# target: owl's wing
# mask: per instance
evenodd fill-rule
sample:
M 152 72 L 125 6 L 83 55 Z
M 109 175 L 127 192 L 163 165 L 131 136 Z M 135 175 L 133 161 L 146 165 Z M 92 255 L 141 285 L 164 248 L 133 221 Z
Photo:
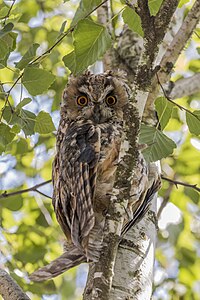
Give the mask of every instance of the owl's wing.
M 87 244 L 88 236 L 94 225 L 94 221 L 93 200 L 95 188 L 97 168 L 97 164 L 99 159 L 100 145 L 100 130 L 89 122 L 80 122 L 73 123 L 69 126 L 58 147 L 57 154 L 53 168 L 53 178 L 54 190 L 53 203 L 57 218 L 64 232 L 68 239 L 79 248 L 85 248 Z

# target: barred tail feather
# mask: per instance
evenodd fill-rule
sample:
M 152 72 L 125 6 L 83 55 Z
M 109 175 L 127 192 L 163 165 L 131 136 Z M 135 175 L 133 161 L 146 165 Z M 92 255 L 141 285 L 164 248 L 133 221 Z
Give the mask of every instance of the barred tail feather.
M 60 256 L 49 264 L 37 270 L 30 275 L 29 278 L 32 281 L 36 281 L 38 282 L 48 280 L 59 275 L 72 268 L 82 263 L 87 261 L 86 257 L 81 253 L 79 249 L 78 249 L 74 247 L 69 251 L 65 252 Z

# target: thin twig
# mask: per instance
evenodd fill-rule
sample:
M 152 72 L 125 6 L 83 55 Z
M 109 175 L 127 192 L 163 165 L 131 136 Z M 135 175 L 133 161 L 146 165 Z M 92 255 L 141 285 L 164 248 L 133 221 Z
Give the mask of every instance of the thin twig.
M 178 189 L 178 185 L 180 185 L 195 189 L 196 190 L 199 192 L 200 192 L 200 188 L 197 187 L 196 184 L 194 185 L 183 182 L 178 181 L 175 179 L 176 177 L 175 175 L 173 179 L 171 179 L 166 177 L 162 175 L 161 174 L 161 178 L 169 182 L 169 186 L 163 198 L 163 200 L 161 204 L 157 213 L 157 219 L 159 219 L 163 210 L 166 206 L 169 201 L 171 192 L 172 192 L 173 186 L 174 184 Z
M 23 74 L 22 72 L 21 74 L 15 81 L 11 87 L 6 93 L 6 100 L 2 109 L 2 112 L 0 118 L 0 123 L 3 117 L 4 111 L 4 110 L 7 104 L 8 103 L 10 107 L 12 113 L 13 111 L 12 107 L 9 101 L 9 97 L 12 90 L 21 78 L 22 78 Z
M 183 182 L 168 178 L 162 175 L 161 176 L 162 179 L 172 183 L 177 187 L 178 185 L 182 185 L 183 186 L 192 188 L 197 191 L 200 192 L 200 188 L 196 186 L 198 185 L 196 184 L 191 184 Z
M 184 110 L 192 115 L 199 120 L 197 116 L 198 115 L 196 115 L 192 112 L 186 108 L 177 103 L 172 100 L 171 99 L 166 93 L 166 92 L 161 83 L 158 76 L 157 72 L 156 71 L 156 75 L 159 86 L 160 86 L 165 98 L 171 103 L 176 106 L 181 110 Z
M 7 193 L 6 191 L 0 195 L 0 199 L 5 198 L 16 195 L 28 192 L 33 191 L 40 193 L 42 195 L 51 199 L 52 198 L 43 193 L 39 191 L 38 192 L 38 188 L 47 184 L 51 182 L 52 181 L 51 179 L 36 185 L 30 188 L 25 189 L 16 191 L 15 192 Z
M 2 113 L 0 117 L 0 123 L 1 121 L 3 116 L 4 110 L 5 106 L 6 108 L 7 102 L 9 106 L 12 113 L 13 113 L 13 109 L 9 100 L 9 94 L 6 92 L 5 91 L 3 85 L 4 84 L 0 82 L 1 90 L 2 88 L 3 93 L 5 93 L 5 101 L 4 105 L 2 109 Z
M 5 19 L 3 23 L 4 26 L 8 17 L 9 18 L 11 11 L 16 1 L 17 0 L 13 0 L 13 1 L 6 15 L 5 16 L 0 18 L 1 19 Z
M 47 198 L 51 199 L 53 198 L 49 196 L 42 192 L 37 189 L 34 190 L 34 191 Z
M 194 30 L 195 35 L 200 39 L 200 35 L 195 31 Z

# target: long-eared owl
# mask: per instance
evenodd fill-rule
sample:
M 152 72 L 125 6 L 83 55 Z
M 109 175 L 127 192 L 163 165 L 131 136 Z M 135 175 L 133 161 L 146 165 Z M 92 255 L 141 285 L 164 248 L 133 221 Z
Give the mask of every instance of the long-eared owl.
M 100 222 L 101 216 L 108 205 L 109 195 L 112 191 L 123 132 L 123 107 L 128 103 L 128 88 L 122 75 L 109 72 L 102 74 L 95 75 L 88 72 L 79 77 L 71 79 L 68 87 L 64 90 L 60 124 L 57 136 L 57 152 L 53 168 L 53 184 L 54 188 L 53 203 L 57 218 L 60 225 L 67 238 L 68 242 L 74 245 L 89 256 L 88 247 L 89 236 L 96 222 Z
M 128 104 L 129 94 L 129 89 L 126 83 L 124 74 L 118 73 L 114 73 L 109 71 L 102 74 L 95 75 L 88 72 L 76 78 L 71 78 L 63 94 L 63 100 L 61 108 L 61 118 L 57 135 L 56 154 L 53 166 L 53 204 L 57 219 L 67 239 L 67 242 L 64 254 L 57 259 L 46 266 L 33 273 L 30 278 L 35 281 L 45 280 L 56 276 L 62 273 L 68 269 L 85 261 L 97 261 L 102 244 L 105 216 L 114 184 L 116 170 L 124 134 L 123 127 L 123 108 Z M 135 216 L 124 225 L 124 233 L 140 219 L 146 211 L 153 194 L 157 190 L 158 186 L 154 186 L 136 203 Z

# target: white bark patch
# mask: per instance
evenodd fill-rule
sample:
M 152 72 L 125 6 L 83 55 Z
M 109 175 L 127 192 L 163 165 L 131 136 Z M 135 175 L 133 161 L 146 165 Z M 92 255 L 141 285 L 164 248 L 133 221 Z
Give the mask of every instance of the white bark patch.
M 126 153 L 129 149 L 130 145 L 128 141 L 129 140 L 124 140 L 121 145 L 120 153 L 119 158 L 119 162 L 120 162 L 122 158 L 126 155 Z
M 142 117 L 143 113 L 147 98 L 149 93 L 145 91 L 139 90 L 136 95 L 136 98 L 135 98 L 137 102 L 137 107 L 139 114 L 140 117 Z
M 103 274 L 102 272 L 95 272 L 94 274 L 94 278 L 101 278 Z
M 116 196 L 119 195 L 119 191 L 120 193 L 119 189 L 113 188 L 112 191 L 113 196 L 111 197 L 111 201 L 115 201 L 117 199 Z
M 111 220 L 108 222 L 109 232 L 110 233 L 112 233 L 116 235 L 120 235 L 121 233 L 122 224 L 117 221 Z
M 148 212 L 141 222 L 140 222 L 125 235 L 125 240 L 119 245 L 117 257 L 114 271 L 115 275 L 113 281 L 112 288 L 109 300 L 122 300 L 126 299 L 143 300 L 148 300 L 151 298 L 152 290 L 152 282 L 154 259 L 154 252 L 156 240 L 156 235 L 155 226 Z M 155 201 L 151 209 L 155 210 L 156 206 Z M 130 295 L 134 295 L 131 298 Z

